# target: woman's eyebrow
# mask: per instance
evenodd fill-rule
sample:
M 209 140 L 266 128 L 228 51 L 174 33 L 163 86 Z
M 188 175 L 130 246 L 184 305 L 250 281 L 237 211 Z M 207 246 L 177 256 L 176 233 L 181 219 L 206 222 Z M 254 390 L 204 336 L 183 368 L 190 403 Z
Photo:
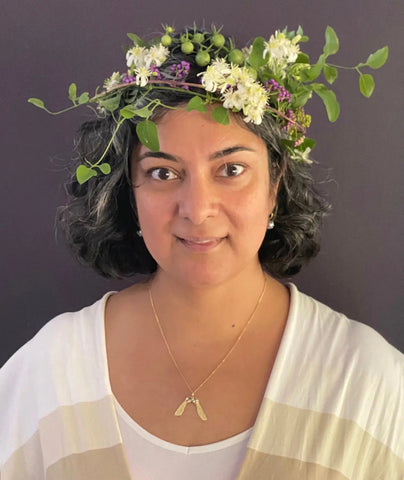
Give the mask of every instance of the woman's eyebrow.
M 245 146 L 239 145 L 235 145 L 237 146 L 230 147 L 217 152 L 216 152 L 210 156 L 210 159 L 216 159 L 221 158 L 225 156 L 230 155 L 234 153 L 240 152 L 242 151 L 255 152 L 255 150 Z
M 148 151 L 138 157 L 137 160 L 138 162 L 144 159 L 145 158 L 163 158 L 163 159 L 172 161 L 177 162 L 178 160 L 176 157 L 170 154 L 160 151 L 156 152 Z
M 239 145 L 234 146 L 226 148 L 222 150 L 216 152 L 210 155 L 209 160 L 213 160 L 227 156 L 242 151 L 255 152 L 255 150 L 245 146 Z M 171 161 L 178 162 L 178 157 L 162 151 L 155 152 L 147 151 L 138 157 L 137 161 L 139 162 L 145 158 L 160 158 Z

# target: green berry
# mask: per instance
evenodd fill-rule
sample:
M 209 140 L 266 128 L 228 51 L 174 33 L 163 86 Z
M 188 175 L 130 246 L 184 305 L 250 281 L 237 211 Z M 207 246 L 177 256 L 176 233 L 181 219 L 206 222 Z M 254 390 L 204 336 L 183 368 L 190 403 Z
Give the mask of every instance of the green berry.
M 211 42 L 215 47 L 219 48 L 223 47 L 223 46 L 225 42 L 225 38 L 222 34 L 216 33 L 212 36 L 211 41 Z
M 197 65 L 203 67 L 208 65 L 210 61 L 210 56 L 208 52 L 207 51 L 199 50 L 195 58 Z
M 203 43 L 204 39 L 204 34 L 198 32 L 193 35 L 193 41 L 197 43 Z
M 242 65 L 244 62 L 244 56 L 241 50 L 237 49 L 233 49 L 229 54 L 228 56 L 228 60 L 232 63 L 236 65 Z
M 167 34 L 166 34 L 161 37 L 161 44 L 166 47 L 168 47 L 172 42 L 172 38 Z
M 182 43 L 181 48 L 182 52 L 186 54 L 190 54 L 193 52 L 194 48 L 193 44 L 191 41 L 187 40 Z

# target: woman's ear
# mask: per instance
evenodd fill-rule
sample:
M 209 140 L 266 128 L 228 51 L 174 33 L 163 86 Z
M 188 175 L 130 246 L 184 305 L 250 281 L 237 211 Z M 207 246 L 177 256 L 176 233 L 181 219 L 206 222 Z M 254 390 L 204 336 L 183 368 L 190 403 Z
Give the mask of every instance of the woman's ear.
M 270 191 L 269 193 L 270 197 L 270 201 L 276 204 L 279 187 L 281 180 L 281 175 L 279 175 L 276 181 L 271 180 L 270 183 Z

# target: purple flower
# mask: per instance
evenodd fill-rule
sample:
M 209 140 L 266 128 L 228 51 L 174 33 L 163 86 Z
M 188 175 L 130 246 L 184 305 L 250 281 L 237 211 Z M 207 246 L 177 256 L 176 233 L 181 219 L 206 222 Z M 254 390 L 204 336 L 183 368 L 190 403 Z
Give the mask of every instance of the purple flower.
M 279 102 L 283 101 L 290 102 L 292 97 L 291 93 L 281 85 L 273 79 L 269 79 L 271 80 L 266 81 L 264 85 L 265 89 L 269 92 L 279 93 L 277 99 Z
M 282 86 L 280 86 L 279 90 L 278 101 L 285 101 L 290 102 L 292 97 L 291 93 Z
M 280 84 L 273 79 L 269 79 L 271 80 L 266 81 L 264 85 L 267 91 L 278 91 L 280 87 Z
M 162 76 L 160 71 L 156 65 L 152 64 L 150 67 L 150 71 L 154 73 L 154 77 L 160 80 L 162 79 Z
M 185 78 L 188 74 L 190 70 L 190 63 L 185 61 L 181 61 L 180 63 L 171 65 L 170 69 L 176 79 L 180 80 Z
M 285 114 L 288 120 L 287 123 L 283 128 L 285 130 L 290 130 L 294 125 L 294 123 L 296 118 L 294 113 L 293 110 L 289 109 L 285 112 Z
M 135 77 L 132 76 L 126 73 L 123 78 L 122 81 L 124 83 L 130 83 L 135 82 Z

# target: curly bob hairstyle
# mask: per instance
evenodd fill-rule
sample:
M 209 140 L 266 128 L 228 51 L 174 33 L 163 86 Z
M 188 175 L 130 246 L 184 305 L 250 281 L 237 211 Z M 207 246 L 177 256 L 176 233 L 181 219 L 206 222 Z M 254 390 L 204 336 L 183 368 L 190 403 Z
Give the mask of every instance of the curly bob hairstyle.
M 129 164 L 132 151 L 139 143 L 135 130 L 138 119 L 134 118 L 124 122 L 115 137 L 105 159 L 113 167 L 110 175 L 97 175 L 81 186 L 73 175 L 67 186 L 69 200 L 67 205 L 59 209 L 58 222 L 64 232 L 68 244 L 76 257 L 105 277 L 122 278 L 138 274 L 150 274 L 157 270 L 157 264 L 147 249 L 143 239 L 136 234 L 139 228 Z M 278 278 L 291 276 L 299 272 L 302 266 L 319 252 L 318 231 L 323 218 L 330 206 L 314 189 L 310 167 L 305 163 L 299 163 L 291 159 L 288 152 L 282 143 L 283 132 L 270 115 L 266 115 L 260 125 L 248 124 L 240 119 L 240 123 L 262 139 L 267 144 L 270 179 L 272 184 L 279 182 L 275 211 L 275 228 L 267 232 L 258 253 L 262 268 L 268 273 Z M 100 158 L 112 136 L 117 123 L 110 113 L 104 111 L 95 120 L 84 123 L 78 131 L 75 148 L 77 152 L 74 169 L 86 159 L 93 164 Z M 175 91 L 152 89 L 144 103 L 158 97 L 165 105 L 178 106 L 189 101 L 189 94 Z M 194 57 L 172 52 L 160 69 L 161 73 L 169 75 L 171 65 L 185 60 L 192 64 L 187 81 L 197 83 L 197 74 L 203 69 L 195 64 Z M 166 109 L 156 109 L 155 120 L 165 113 Z

